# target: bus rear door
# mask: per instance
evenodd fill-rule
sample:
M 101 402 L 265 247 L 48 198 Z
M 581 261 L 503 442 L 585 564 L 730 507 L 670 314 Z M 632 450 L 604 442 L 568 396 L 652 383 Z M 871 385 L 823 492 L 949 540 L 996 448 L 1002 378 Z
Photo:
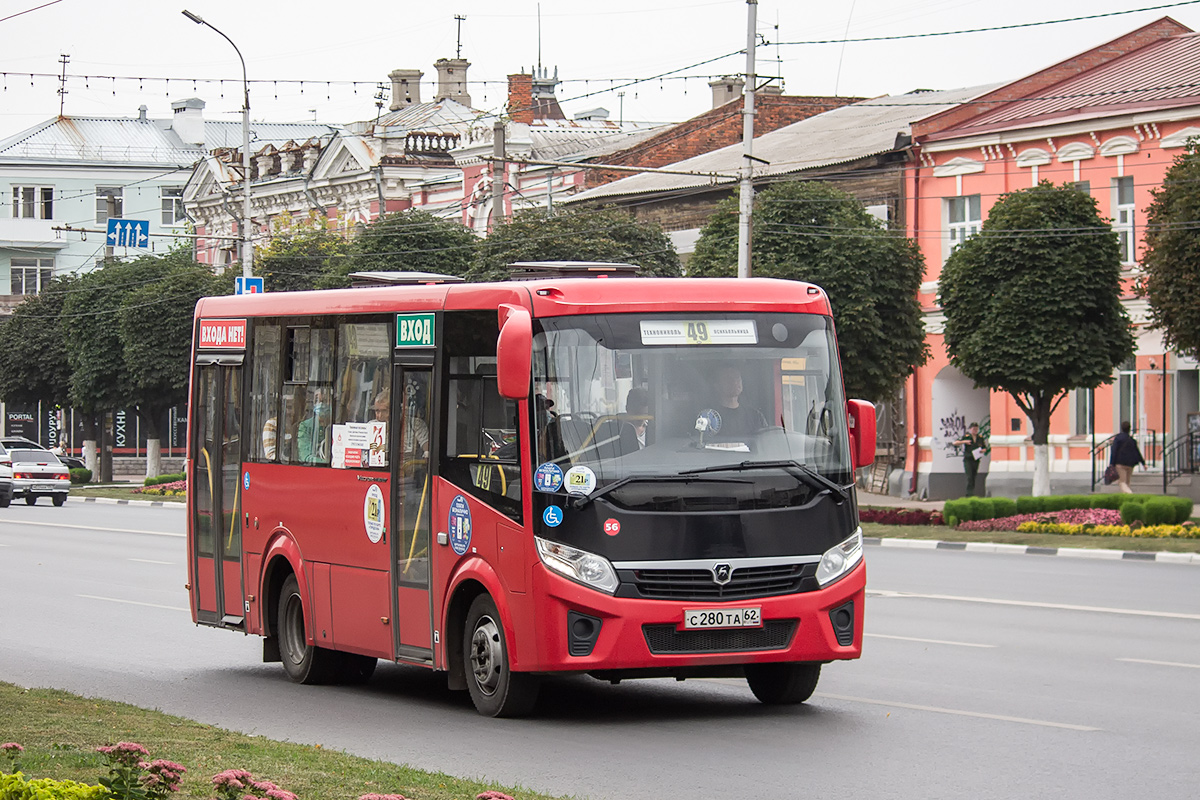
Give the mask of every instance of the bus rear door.
M 395 428 L 393 451 L 395 463 L 392 504 L 392 540 L 395 575 L 395 617 L 396 654 L 400 659 L 425 664 L 433 664 L 433 656 L 430 542 L 432 478 L 430 460 L 432 453 L 432 358 L 424 363 L 396 363 L 394 371 L 392 423 Z
M 243 628 L 244 620 L 241 525 L 239 519 L 241 480 L 241 406 L 242 356 L 238 355 L 199 356 L 196 368 L 196 387 L 193 440 L 194 480 L 192 552 L 197 622 L 224 627 Z

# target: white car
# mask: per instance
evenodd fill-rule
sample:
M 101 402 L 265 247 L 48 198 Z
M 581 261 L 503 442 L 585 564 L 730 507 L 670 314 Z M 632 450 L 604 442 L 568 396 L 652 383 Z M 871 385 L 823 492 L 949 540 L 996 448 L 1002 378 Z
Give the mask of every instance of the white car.
M 9 506 L 13 497 L 13 470 L 11 464 L 11 458 L 3 446 L 0 446 L 0 508 L 5 508 Z
M 66 501 L 70 487 L 70 477 L 68 468 L 51 451 L 36 449 L 16 449 L 8 451 L 12 463 L 13 479 L 13 496 L 23 496 L 27 505 L 34 505 L 39 497 L 50 496 L 55 506 L 62 506 Z

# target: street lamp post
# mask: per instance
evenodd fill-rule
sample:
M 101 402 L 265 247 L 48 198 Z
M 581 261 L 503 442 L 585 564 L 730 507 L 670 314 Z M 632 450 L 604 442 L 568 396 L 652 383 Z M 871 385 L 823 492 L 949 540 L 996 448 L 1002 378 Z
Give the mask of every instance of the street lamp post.
M 243 141 L 242 156 L 244 176 L 243 187 L 243 216 L 241 224 L 242 240 L 242 275 L 248 278 L 252 276 L 253 246 L 251 235 L 251 165 L 249 145 L 249 113 L 250 107 L 248 82 L 245 61 L 236 44 L 224 33 L 196 14 L 183 9 L 182 14 L 195 23 L 209 27 L 221 36 L 233 47 L 239 58 L 243 70 L 244 100 L 242 114 L 242 127 Z

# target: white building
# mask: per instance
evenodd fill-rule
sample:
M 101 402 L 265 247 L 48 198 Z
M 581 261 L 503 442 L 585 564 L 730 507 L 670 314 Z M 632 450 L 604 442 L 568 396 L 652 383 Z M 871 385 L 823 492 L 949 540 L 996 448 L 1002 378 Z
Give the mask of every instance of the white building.
M 0 141 L 0 216 L 0 314 L 6 314 L 27 295 L 35 294 L 55 275 L 90 270 L 107 255 L 104 233 L 62 232 L 55 227 L 103 231 L 110 214 L 126 219 L 149 220 L 152 237 L 144 249 L 117 247 L 114 256 L 129 256 L 167 250 L 176 240 L 154 235 L 185 232 L 189 221 L 183 205 L 183 189 L 195 165 L 208 153 L 242 145 L 241 122 L 204 120 L 204 101 L 194 98 L 174 102 L 172 119 L 150 119 L 143 105 L 137 117 L 87 117 L 59 116 Z M 251 139 L 259 149 L 290 141 L 332 136 L 334 129 L 320 124 L 251 124 Z

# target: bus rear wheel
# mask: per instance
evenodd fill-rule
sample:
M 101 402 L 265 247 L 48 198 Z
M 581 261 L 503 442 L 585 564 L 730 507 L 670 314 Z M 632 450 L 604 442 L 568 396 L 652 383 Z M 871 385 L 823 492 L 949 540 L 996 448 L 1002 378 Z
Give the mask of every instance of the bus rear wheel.
M 745 666 L 745 674 L 749 687 L 757 699 L 764 704 L 795 704 L 802 703 L 809 699 L 815 690 L 820 676 L 821 664 L 812 662 L 795 662 L 793 663 L 771 663 L 749 664 Z
M 281 589 L 278 606 L 277 632 L 281 662 L 286 672 L 293 681 L 304 684 L 318 684 L 329 683 L 336 676 L 338 664 L 337 652 L 307 644 L 302 596 L 299 591 L 297 578 L 291 574 L 285 581 Z
M 464 627 L 463 658 L 468 687 L 472 700 L 479 713 L 489 717 L 515 717 L 527 714 L 535 706 L 540 686 L 538 679 L 530 674 L 512 672 L 502 623 L 494 602 L 489 595 L 484 594 L 475 598 L 469 609 Z

